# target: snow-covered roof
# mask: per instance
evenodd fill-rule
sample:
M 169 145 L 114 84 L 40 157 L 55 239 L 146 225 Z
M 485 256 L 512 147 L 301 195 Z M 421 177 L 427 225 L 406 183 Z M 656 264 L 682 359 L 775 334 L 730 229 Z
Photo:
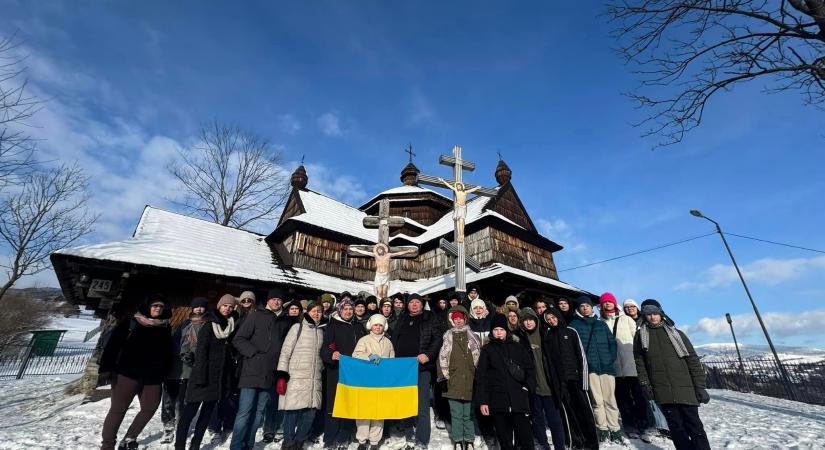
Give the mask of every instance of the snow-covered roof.
M 371 242 L 376 242 L 378 238 L 378 230 L 365 228 L 362 223 L 367 214 L 360 210 L 344 203 L 321 194 L 307 190 L 298 190 L 300 198 L 306 212 L 286 219 L 303 222 Z
M 504 273 L 509 273 L 540 282 L 544 284 L 549 285 L 571 291 L 585 294 L 586 291 L 569 284 L 550 278 L 500 263 L 495 263 L 481 269 L 481 271 L 477 273 L 468 270 L 465 276 L 466 282 L 468 284 L 476 282 Z M 424 279 L 420 279 L 413 282 L 397 281 L 392 282 L 391 291 L 396 292 L 414 292 L 424 295 L 449 289 L 455 288 L 455 277 L 452 273 L 436 277 Z
M 125 240 L 57 250 L 56 254 L 166 268 L 276 283 L 283 283 L 336 292 L 346 289 L 353 291 L 370 289 L 370 284 L 345 280 L 299 268 L 281 268 L 273 260 L 271 249 L 262 235 L 221 225 L 148 206 L 144 210 L 133 237 Z
M 436 191 L 426 188 L 414 185 L 404 185 L 388 189 L 379 193 L 363 204 L 362 208 L 365 208 L 369 206 L 382 196 L 390 195 L 409 194 L 430 193 L 452 202 L 452 199 Z
M 440 237 L 453 231 L 454 225 L 452 213 L 447 213 L 432 225 L 426 227 L 427 231 L 416 237 L 411 236 L 401 233 L 391 238 L 390 241 L 403 239 L 416 244 L 421 244 Z M 487 216 L 493 216 L 521 228 L 524 228 L 511 220 L 496 212 L 491 210 L 483 210 L 491 199 L 488 197 L 478 196 L 467 202 L 467 215 L 465 219 L 465 226 Z

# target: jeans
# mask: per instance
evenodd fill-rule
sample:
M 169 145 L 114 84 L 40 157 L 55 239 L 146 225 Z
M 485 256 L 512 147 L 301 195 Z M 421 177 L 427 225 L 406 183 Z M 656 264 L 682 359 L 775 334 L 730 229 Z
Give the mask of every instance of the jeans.
M 230 446 L 230 450 L 250 450 L 254 445 L 255 435 L 263 420 L 264 412 L 266 406 L 270 398 L 275 394 L 273 389 L 247 388 L 242 388 L 240 392 L 238 412 L 234 425 L 232 438 Z
M 279 428 L 281 428 L 284 416 L 284 411 L 278 409 L 279 399 L 279 395 L 273 395 L 266 406 L 264 418 L 263 427 L 264 434 L 275 434 Z
M 218 402 L 195 402 L 193 403 L 187 403 L 179 417 L 176 433 L 175 442 L 175 448 L 184 448 L 185 446 L 189 430 L 191 423 L 197 414 L 198 416 L 195 427 L 194 434 L 191 441 L 191 448 L 198 448 L 205 433 L 210 416 L 217 403 Z M 200 414 L 197 413 L 200 408 Z
M 302 442 L 306 440 L 315 417 L 316 409 L 310 408 L 304 408 L 302 409 L 284 411 L 283 418 L 284 442 Z
M 698 407 L 678 404 L 661 404 L 661 409 L 666 418 L 674 445 L 677 450 L 710 450 L 709 442 L 698 413 Z
M 405 436 L 409 442 L 414 437 L 415 441 L 420 444 L 427 446 L 430 440 L 431 427 L 430 422 L 430 413 L 431 373 L 428 371 L 420 371 L 418 375 L 418 413 L 417 417 L 400 420 L 398 423 L 398 429 L 406 429 Z M 411 429 L 415 428 L 414 436 Z
M 549 448 L 549 446 L 546 434 L 546 428 L 550 428 L 554 449 L 565 449 L 565 440 L 564 429 L 561 417 L 553 399 L 551 396 L 531 395 L 532 429 L 534 438 L 538 441 L 542 448 Z
M 450 413 L 451 426 L 450 431 L 450 437 L 453 443 L 462 442 L 473 442 L 476 434 L 474 425 L 473 402 L 467 401 L 449 399 L 448 402 Z
M 169 379 L 164 381 L 162 385 L 161 412 L 161 420 L 165 428 L 171 428 L 175 426 L 175 419 L 180 417 L 184 407 L 185 395 L 187 388 L 187 384 L 188 380 Z

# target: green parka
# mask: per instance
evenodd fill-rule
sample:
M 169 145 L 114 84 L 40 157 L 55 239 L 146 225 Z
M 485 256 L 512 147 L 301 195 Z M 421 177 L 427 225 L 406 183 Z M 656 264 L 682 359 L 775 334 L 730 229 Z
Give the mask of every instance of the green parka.
M 679 358 L 672 344 L 663 325 L 655 328 L 648 326 L 649 334 L 649 349 L 643 350 L 641 340 L 641 333 L 637 333 L 634 340 L 634 355 L 639 381 L 643 386 L 646 382 L 652 387 L 656 403 L 661 404 L 679 404 L 699 406 L 694 388 L 705 388 L 706 384 L 704 372 L 692 344 L 682 331 L 677 330 L 683 341 L 688 352 L 688 356 L 684 358 Z

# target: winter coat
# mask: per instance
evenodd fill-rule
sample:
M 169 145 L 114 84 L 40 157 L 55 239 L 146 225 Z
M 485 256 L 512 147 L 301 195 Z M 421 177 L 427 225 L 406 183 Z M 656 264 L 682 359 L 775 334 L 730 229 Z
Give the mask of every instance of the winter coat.
M 421 313 L 419 349 L 420 354 L 425 354 L 429 359 L 428 363 L 419 365 L 419 371 L 430 371 L 434 370 L 436 361 L 441 347 L 441 342 L 444 331 L 443 324 L 432 311 L 424 310 Z M 398 348 L 398 343 L 402 329 L 399 324 L 410 319 L 408 312 L 404 311 L 399 317 L 395 330 L 397 331 L 392 333 L 392 340 L 394 348 Z
M 181 379 L 188 379 L 190 378 L 195 359 L 194 355 L 197 347 L 198 338 L 198 334 L 203 325 L 203 321 L 193 322 L 188 320 L 180 333 L 180 346 L 178 354 L 179 358 L 182 362 L 180 375 Z
M 696 406 L 700 404 L 696 397 L 695 388 L 706 388 L 705 375 L 700 362 L 690 341 L 682 331 L 677 330 L 683 341 L 688 351 L 688 356 L 684 358 L 679 358 L 663 326 L 653 328 L 646 324 L 649 328 L 649 349 L 643 350 L 641 340 L 641 334 L 637 333 L 634 342 L 635 361 L 640 384 L 648 384 L 652 387 L 656 403 L 661 404 L 680 404 Z
M 523 346 L 514 340 L 511 334 L 507 332 L 507 337 L 503 340 L 492 338 L 489 344 L 485 345 L 481 350 L 475 375 L 476 385 L 476 398 L 479 405 L 488 405 L 491 412 L 516 413 L 530 413 L 530 394 L 534 392 L 536 387 L 535 370 L 532 357 Z M 508 369 L 508 359 L 522 367 L 526 379 L 521 383 L 513 377 Z
M 555 327 L 549 326 L 543 337 L 543 343 L 542 348 L 551 370 L 551 380 L 556 379 L 560 382 L 577 381 L 582 382 L 582 389 L 586 390 L 588 377 L 587 362 L 578 332 L 573 328 L 566 325 L 563 318 L 559 318 L 559 324 Z
M 470 330 L 468 325 L 460 326 L 446 331 L 443 337 L 443 343 L 439 354 L 438 377 L 447 379 L 447 389 L 443 395 L 447 398 L 466 401 L 472 400 L 476 366 L 481 352 L 481 344 L 479 338 Z M 460 304 L 457 308 L 463 308 Z
M 330 414 L 333 410 L 339 376 L 339 361 L 333 360 L 332 355 L 336 351 L 343 355 L 352 356 L 353 352 L 358 341 L 366 332 L 363 326 L 355 323 L 354 318 L 349 321 L 344 321 L 340 316 L 338 312 L 334 312 L 331 316 L 325 330 L 323 343 L 320 351 L 320 355 L 324 364 L 326 371 L 326 413 Z
M 521 327 L 515 335 L 519 338 L 519 342 L 532 357 L 536 371 L 536 388 L 535 395 L 552 396 L 554 392 L 550 385 L 550 380 L 548 379 L 550 375 L 549 368 L 546 362 L 543 350 L 543 332 L 537 323 L 536 328 L 531 332 Z
M 99 368 L 99 373 L 112 372 L 134 379 L 143 384 L 150 385 L 160 384 L 167 378 L 173 357 L 173 346 L 171 330 L 168 324 L 168 319 L 171 313 L 167 307 L 160 319 L 164 321 L 165 325 L 152 326 L 143 325 L 137 319 L 133 317 L 120 323 L 111 333 L 100 359 Z M 145 304 L 139 312 L 144 317 L 149 317 L 149 305 Z
M 353 352 L 351 357 L 368 361 L 370 355 L 373 354 L 377 355 L 383 358 L 392 358 L 396 356 L 390 339 L 386 337 L 384 333 L 378 335 L 368 332 L 367 334 L 359 339 Z
M 637 377 L 633 347 L 633 343 L 637 328 L 634 320 L 621 311 L 616 314 L 609 314 L 603 320 L 611 331 L 615 337 L 617 348 L 617 357 L 614 364 L 617 377 Z
M 188 379 L 191 371 L 191 365 L 186 365 L 182 359 L 181 347 L 182 331 L 191 323 L 189 319 L 186 319 L 177 326 L 172 333 L 172 341 L 173 345 L 172 352 L 172 359 L 167 379 L 172 380 L 177 380 Z
M 289 322 L 285 320 L 285 314 L 277 315 L 269 309 L 263 308 L 253 314 L 249 314 L 243 322 L 232 340 L 233 345 L 242 357 L 239 383 L 238 388 L 249 388 L 270 389 L 274 388 L 276 379 L 275 372 L 280 356 L 284 338 L 289 330 Z
M 614 365 L 616 359 L 617 349 L 616 340 L 614 339 L 611 331 L 604 322 L 598 319 L 594 314 L 586 318 L 576 311 L 575 318 L 570 326 L 575 329 L 578 333 L 587 358 L 588 368 L 589 373 L 615 375 L 616 371 Z
M 292 326 L 286 336 L 277 366 L 280 377 L 287 373 L 288 383 L 286 393 L 279 401 L 279 409 L 288 410 L 295 410 L 307 408 L 320 409 L 322 404 L 322 371 L 323 363 L 320 356 L 320 352 L 324 339 L 324 325 L 316 324 L 306 313 L 304 319 L 301 323 Z
M 475 318 L 471 312 L 469 319 L 469 327 L 479 340 L 482 346 L 487 344 L 489 341 L 489 336 L 492 317 L 497 313 L 489 311 L 485 317 Z
M 387 328 L 384 333 L 391 339 L 392 337 L 392 333 L 395 328 L 398 319 L 398 315 L 396 313 L 394 309 L 392 309 L 388 317 L 384 316 L 387 321 Z
M 228 318 L 221 316 L 217 310 L 204 316 L 203 325 L 198 332 L 197 347 L 195 351 L 195 359 L 188 385 L 185 398 L 187 403 L 218 401 L 226 396 L 234 387 L 235 365 L 234 349 L 230 343 L 235 332 L 234 326 L 238 319 L 237 313 L 233 311 Z M 217 326 L 222 330 L 227 330 L 231 321 L 232 331 L 228 337 L 218 338 L 213 327 Z

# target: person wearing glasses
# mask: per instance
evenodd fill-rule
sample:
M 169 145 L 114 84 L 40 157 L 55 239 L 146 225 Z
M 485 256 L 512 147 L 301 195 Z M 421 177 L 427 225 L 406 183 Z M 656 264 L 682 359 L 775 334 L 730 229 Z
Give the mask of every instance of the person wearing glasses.
M 158 408 L 161 398 L 162 384 L 166 377 L 171 365 L 173 345 L 169 320 L 172 312 L 162 294 L 152 294 L 131 318 L 119 324 L 110 335 L 100 359 L 99 366 L 100 373 L 112 373 L 117 375 L 112 384 L 111 404 L 102 427 L 102 441 L 101 450 L 114 450 L 117 437 L 117 433 L 128 409 L 135 396 L 139 397 L 140 408 L 119 445 L 117 450 L 132 450 L 138 448 L 137 438 Z
M 254 293 L 250 291 L 244 291 L 239 298 L 238 313 L 239 316 L 237 328 L 239 329 L 245 319 L 250 315 L 255 313 L 257 309 L 256 306 L 256 297 Z

